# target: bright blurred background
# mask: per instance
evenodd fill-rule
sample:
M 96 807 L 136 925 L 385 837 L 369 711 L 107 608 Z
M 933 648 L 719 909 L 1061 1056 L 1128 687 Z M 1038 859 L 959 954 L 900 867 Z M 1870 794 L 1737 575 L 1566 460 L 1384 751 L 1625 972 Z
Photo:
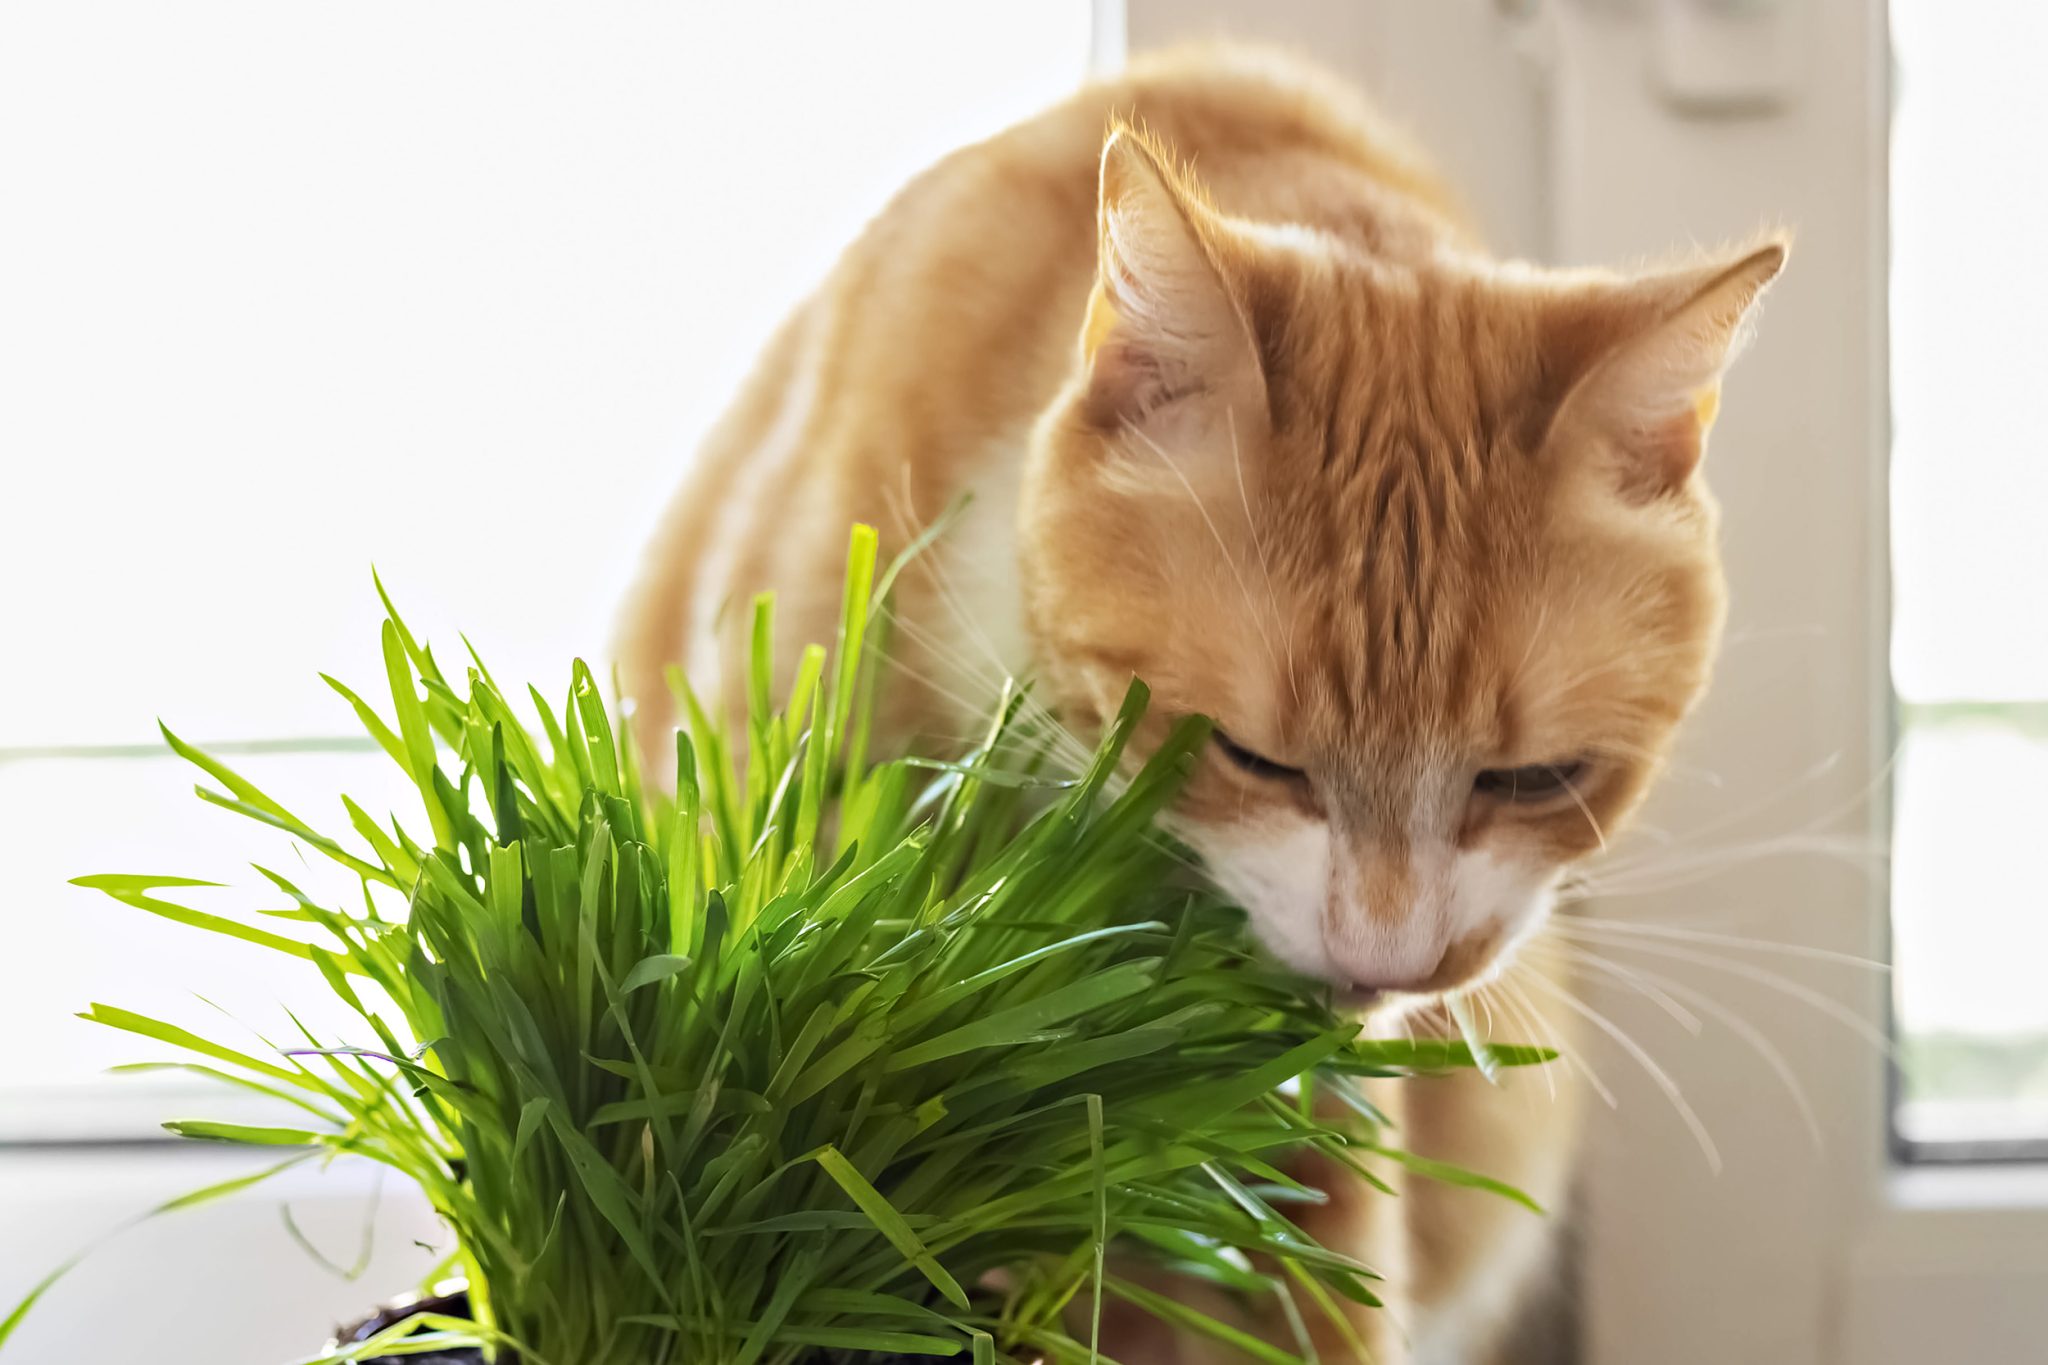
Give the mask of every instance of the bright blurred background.
M 68 1018 L 88 998 L 175 1010 L 197 990 L 241 1016 L 266 1017 L 279 982 L 64 881 L 87 871 L 173 869 L 245 884 L 248 858 L 275 845 L 191 798 L 192 772 L 163 749 L 157 719 L 324 811 L 341 789 L 390 802 L 401 790 L 320 671 L 367 689 L 382 676 L 372 565 L 418 632 L 451 645 L 465 632 L 501 676 L 561 690 L 571 658 L 598 659 L 655 514 L 771 330 L 899 184 L 938 156 L 1064 95 L 1086 74 L 1092 24 L 1086 0 L 975 5 L 753 6 L 526 9 L 486 23 L 475 8 L 320 9 L 207 0 L 190 5 L 29 5 L 0 14 L 0 181 L 18 208 L 0 223 L 0 449 L 9 452 L 0 534 L 0 630 L 15 665 L 0 671 L 0 823 L 32 971 L 0 990 L 0 1035 L 48 1040 L 0 1063 L 0 1133 L 37 1137 L 102 1135 L 135 1100 L 135 1081 L 109 1088 L 99 1068 L 132 1057 L 133 1043 Z
M 230 882 L 221 906 L 251 905 L 249 863 L 279 846 L 191 798 L 189 771 L 161 750 L 156 717 L 317 811 L 341 788 L 378 810 L 398 792 L 318 674 L 377 679 L 373 563 L 416 629 L 440 642 L 466 631 L 499 675 L 559 687 L 571 656 L 602 657 L 614 608 L 657 509 L 771 328 L 901 180 L 940 154 L 1051 102 L 1122 46 L 1125 7 L 1105 0 L 749 5 L 286 6 L 247 0 L 23 2 L 0 8 L 0 749 L 0 837 L 8 931 L 0 950 L 0 1275 L 0 1303 L 128 1211 L 205 1179 L 226 1157 L 145 1145 L 192 1091 L 178 1079 L 104 1075 L 147 1051 L 70 1017 L 93 999 L 192 1020 L 218 1007 L 268 1033 L 289 980 L 64 883 L 89 871 L 172 871 Z M 2036 867 L 2048 826 L 2048 466 L 2034 409 L 2048 281 L 2037 252 L 2048 13 L 2015 0 L 1968 9 L 1903 0 L 1891 12 L 1896 107 L 1888 195 L 1877 169 L 1814 164 L 1890 230 L 1891 598 L 1873 571 L 1860 609 L 1891 618 L 1897 762 L 1828 822 L 1735 811 L 1757 839 L 1845 850 L 1888 885 L 1900 1082 L 1891 1111 L 1868 1110 L 1869 1139 L 1922 1162 L 2027 1161 L 2048 1152 L 2048 889 Z M 383 1201 L 377 1270 L 352 1283 L 298 1258 L 279 1219 L 208 1212 L 177 1233 L 151 1228 L 96 1259 L 22 1334 L 20 1360 L 138 1359 L 163 1347 L 146 1313 L 102 1319 L 104 1294 L 202 1294 L 211 1258 L 276 1274 L 279 1306 L 191 1360 L 274 1360 L 422 1268 L 431 1227 L 402 1195 Z M 1424 96 L 1465 79 L 1460 35 L 1520 25 L 1486 60 L 1534 63 L 1557 125 L 1509 122 L 1570 152 L 1576 24 L 1650 23 L 1649 13 L 1806 14 L 1799 4 L 1455 3 L 1387 95 L 1456 169 L 1487 165 L 1487 150 Z M 1498 240 L 1528 252 L 1608 206 L 1570 199 L 1571 156 L 1514 158 L 1474 195 Z M 1194 5 L 1261 32 L 1261 13 L 1339 65 L 1362 36 L 1422 29 L 1383 5 Z M 370 1182 L 358 1172 L 329 1194 L 294 1186 L 307 1234 L 347 1266 Z M 1750 156 L 1775 156 L 1769 117 L 1731 108 L 1704 121 Z M 1846 618 L 1792 621 L 1815 658 L 1860 636 Z M 1842 753 L 1820 739 L 1786 757 L 1793 771 L 1824 768 Z M 1883 518 L 1850 496 L 1838 516 L 1880 538 Z M 1815 255 L 1844 248 L 1806 236 L 1788 291 Z M 1482 93 L 1506 104 L 1536 87 L 1487 80 Z M 1773 381 L 1737 371 L 1730 405 Z M 1878 106 L 1828 112 L 1883 127 Z

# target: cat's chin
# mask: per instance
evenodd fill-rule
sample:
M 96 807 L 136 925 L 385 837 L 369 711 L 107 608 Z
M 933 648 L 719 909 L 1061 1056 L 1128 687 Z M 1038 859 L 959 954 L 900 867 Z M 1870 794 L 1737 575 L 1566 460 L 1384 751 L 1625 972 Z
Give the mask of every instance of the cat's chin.
M 1363 1036 L 1371 1038 L 1435 1038 L 1455 1040 L 1461 1036 L 1461 1031 L 1446 1002 L 1451 992 L 1357 992 L 1355 996 L 1373 995 L 1355 1006 L 1339 1004 L 1339 1011 L 1361 1023 Z
M 1367 1026 L 1368 1031 L 1399 1025 L 1404 1020 L 1423 1013 L 1442 999 L 1441 994 L 1429 992 L 1412 992 L 1339 983 L 1332 983 L 1329 988 L 1328 1002 L 1338 1014 L 1359 1021 Z
M 1443 999 L 1440 994 L 1393 991 L 1348 987 L 1339 989 L 1332 1001 L 1340 1012 L 1365 1024 L 1369 1032 L 1387 1030 L 1427 1014 Z
M 1331 991 L 1331 1004 L 1340 1014 L 1363 1019 L 1370 1019 L 1389 1001 L 1389 993 L 1378 989 L 1350 986 L 1332 986 Z
M 1352 986 L 1332 986 L 1331 1005 L 1342 1015 L 1361 1021 L 1368 1034 L 1383 1034 L 1397 1029 L 1418 1034 L 1440 1034 L 1456 1037 L 1457 1029 L 1446 1001 L 1474 983 L 1467 982 L 1445 990 L 1412 991 L 1377 989 Z M 1501 968 L 1489 968 L 1479 979 L 1490 979 Z

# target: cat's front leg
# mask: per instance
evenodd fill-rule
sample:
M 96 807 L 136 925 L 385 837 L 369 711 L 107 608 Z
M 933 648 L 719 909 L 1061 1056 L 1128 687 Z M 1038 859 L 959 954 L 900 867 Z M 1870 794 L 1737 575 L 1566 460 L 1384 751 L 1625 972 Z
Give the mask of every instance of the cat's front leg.
M 1232 1346 L 1191 1330 L 1176 1327 L 1133 1305 L 1106 1298 L 1102 1310 L 1100 1348 L 1103 1356 L 1122 1365 L 1243 1365 L 1249 1357 Z M 1411 1365 L 1405 1337 L 1387 1308 L 1374 1309 L 1339 1299 L 1348 1313 L 1351 1330 L 1348 1334 L 1331 1324 L 1297 1290 L 1297 1302 L 1319 1358 L 1326 1365 Z M 1269 1305 L 1256 1312 L 1215 1286 L 1153 1270 L 1124 1269 L 1123 1277 L 1230 1326 L 1292 1352 L 1300 1346 L 1282 1312 Z M 1069 1323 L 1078 1340 L 1087 1340 L 1086 1306 L 1082 1306 L 1080 1319 Z M 1375 1202 L 1395 1203 L 1374 1190 Z M 1395 1292 L 1376 1282 L 1375 1293 Z

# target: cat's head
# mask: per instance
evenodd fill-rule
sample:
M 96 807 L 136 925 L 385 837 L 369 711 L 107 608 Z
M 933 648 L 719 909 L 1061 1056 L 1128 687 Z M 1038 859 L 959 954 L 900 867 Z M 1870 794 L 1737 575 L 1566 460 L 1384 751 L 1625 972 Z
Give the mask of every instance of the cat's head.
M 1202 712 L 1220 728 L 1179 805 L 1176 827 L 1245 906 L 1267 947 L 1293 966 L 1361 991 L 1444 992 L 1486 975 L 1546 913 L 1563 869 L 1603 844 L 1639 800 L 1708 676 L 1724 612 L 1713 507 L 1697 471 L 1720 383 L 1758 297 L 1785 260 L 1781 240 L 1682 270 L 1632 277 L 1503 266 L 1448 252 L 1392 263 L 1309 230 L 1265 228 L 1220 216 L 1171 162 L 1130 132 L 1118 132 L 1103 155 L 1099 273 L 1073 382 L 1039 425 L 1023 505 L 1023 559 L 1034 649 L 1057 710 L 1086 725 L 1113 711 L 1133 673 L 1152 685 L 1155 722 Z

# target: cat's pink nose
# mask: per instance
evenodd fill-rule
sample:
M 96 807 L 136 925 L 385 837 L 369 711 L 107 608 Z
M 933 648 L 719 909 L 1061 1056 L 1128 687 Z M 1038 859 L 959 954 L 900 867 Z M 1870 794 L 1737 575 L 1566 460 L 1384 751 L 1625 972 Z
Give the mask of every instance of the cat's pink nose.
M 1410 850 L 1386 850 L 1371 842 L 1339 847 L 1322 910 L 1320 935 L 1332 977 L 1365 991 L 1394 992 L 1419 990 L 1436 971 L 1446 949 L 1444 928 L 1449 918 L 1441 878 L 1427 876 Z
M 1376 932 L 1346 925 L 1347 932 L 1325 933 L 1325 949 L 1333 968 L 1332 975 L 1355 992 L 1386 993 L 1421 991 L 1429 987 L 1445 957 L 1445 946 L 1428 934 L 1402 934 L 1397 926 Z
M 1458 989 L 1488 970 L 1501 954 L 1505 935 L 1498 925 L 1487 924 L 1442 946 L 1431 945 L 1425 949 L 1428 966 L 1398 974 L 1349 972 L 1347 992 L 1350 997 L 1374 999 L 1387 994 L 1437 995 Z

